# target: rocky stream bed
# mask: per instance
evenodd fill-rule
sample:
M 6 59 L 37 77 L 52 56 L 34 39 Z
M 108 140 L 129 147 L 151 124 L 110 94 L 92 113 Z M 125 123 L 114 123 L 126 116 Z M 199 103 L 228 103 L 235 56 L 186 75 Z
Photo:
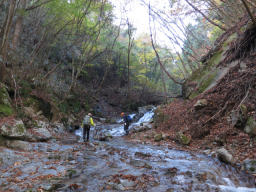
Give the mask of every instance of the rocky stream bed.
M 85 143 L 80 141 L 81 130 L 77 130 L 76 134 L 64 132 L 58 137 L 47 142 L 24 142 L 19 141 L 16 145 L 23 145 L 22 150 L 0 147 L 0 191 L 7 192 L 60 191 L 67 192 L 76 191 L 86 191 L 91 192 L 102 191 L 106 192 L 111 191 L 172 192 L 202 192 L 206 191 L 223 192 L 256 192 L 255 179 L 244 172 L 238 170 L 231 166 L 221 162 L 217 159 L 206 155 L 187 152 L 180 150 L 176 150 L 167 146 L 155 146 L 149 143 L 144 143 L 131 141 L 129 136 L 122 136 L 123 132 L 122 126 L 120 122 L 115 124 L 104 124 L 100 125 L 100 131 L 105 130 L 104 134 L 108 136 L 102 141 L 92 139 L 98 129 L 92 129 L 90 142 Z

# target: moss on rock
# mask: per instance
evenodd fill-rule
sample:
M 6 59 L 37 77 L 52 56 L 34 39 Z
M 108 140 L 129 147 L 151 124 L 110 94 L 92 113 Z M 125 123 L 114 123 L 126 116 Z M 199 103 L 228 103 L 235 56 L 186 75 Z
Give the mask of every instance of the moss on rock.
M 0 116 L 8 116 L 13 114 L 13 110 L 11 105 L 10 102 L 10 98 L 7 90 L 3 84 L 0 84 Z
M 17 129 L 17 132 L 22 135 L 26 132 L 26 128 L 25 128 L 24 124 L 18 124 L 16 125 Z
M 0 104 L 0 116 L 9 116 L 13 114 L 13 109 L 10 107 L 6 105 Z
M 188 145 L 191 141 L 191 137 L 187 136 L 184 134 L 180 132 L 177 133 L 177 138 L 180 143 L 184 145 Z
M 222 71 L 223 70 L 217 67 L 220 62 L 225 58 L 225 54 L 227 50 L 228 50 L 230 46 L 230 42 L 231 42 L 237 37 L 237 33 L 233 33 L 227 40 L 223 42 L 222 46 L 214 52 L 208 60 L 204 63 L 202 67 L 195 71 L 193 73 L 189 79 L 187 81 L 187 87 L 188 92 L 185 94 L 191 99 L 195 98 L 197 96 L 201 93 L 202 93 L 214 84 L 218 79 Z M 198 84 L 197 85 L 196 89 L 190 89 L 189 85 L 190 83 L 191 82 L 195 82 Z
M 246 123 L 245 129 L 244 130 L 247 134 L 256 136 L 256 122 L 253 117 L 249 117 Z

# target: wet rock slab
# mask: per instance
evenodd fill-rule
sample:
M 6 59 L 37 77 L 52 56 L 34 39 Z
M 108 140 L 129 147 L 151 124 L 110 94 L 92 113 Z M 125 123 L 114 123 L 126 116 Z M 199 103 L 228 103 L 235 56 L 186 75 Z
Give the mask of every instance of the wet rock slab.
M 214 191 L 225 191 L 222 186 L 226 187 L 230 187 L 231 191 L 235 191 L 240 186 L 253 192 L 255 186 L 252 180 L 247 176 L 233 170 L 231 166 L 221 163 L 216 159 L 212 159 L 206 156 L 187 153 L 182 151 L 178 151 L 160 146 L 145 145 L 132 143 L 120 137 L 107 142 L 81 143 L 67 144 L 57 140 L 45 143 L 29 143 L 33 150 L 27 151 L 24 150 L 16 151 L 12 149 L 0 148 L 0 191 L 6 191 L 10 190 L 15 191 L 85 191 L 89 192 L 102 191 L 106 192 L 115 191 L 137 191 L 141 192 L 170 191 L 180 192 L 187 191 L 195 192 Z M 72 140 L 76 137 L 68 136 L 64 138 Z

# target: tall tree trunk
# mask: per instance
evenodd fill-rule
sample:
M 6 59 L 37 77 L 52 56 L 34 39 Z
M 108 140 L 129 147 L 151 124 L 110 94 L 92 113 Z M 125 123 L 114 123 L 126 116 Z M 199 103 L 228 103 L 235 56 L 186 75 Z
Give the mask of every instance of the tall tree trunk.
M 130 59 L 131 51 L 133 44 L 133 39 L 134 41 L 133 37 L 131 25 L 128 19 L 127 18 L 128 34 L 128 47 L 127 62 L 127 68 L 128 84 L 128 95 L 127 95 L 129 99 L 130 93 Z
M 165 82 L 163 69 L 161 67 L 161 77 L 163 86 L 165 99 L 165 101 L 166 105 L 168 101 L 167 100 L 167 94 L 166 83 Z
M 161 68 L 166 74 L 174 83 L 182 85 L 184 83 L 180 82 L 173 77 L 166 69 L 163 65 L 162 63 L 159 55 L 154 44 L 152 31 L 151 26 L 151 9 L 150 4 L 148 5 L 149 11 L 149 26 L 150 32 L 151 44 L 157 58 L 158 62 L 158 64 L 159 64 Z
M 19 43 L 19 39 L 21 31 L 22 31 L 23 19 L 24 18 L 23 13 L 19 13 L 18 17 L 17 18 L 15 27 L 14 32 L 12 44 L 14 50 L 16 50 L 17 46 L 18 48 Z M 21 5 L 20 6 L 21 10 L 24 11 L 25 11 L 26 5 L 26 0 L 20 0 Z
M 6 74 L 6 67 L 7 55 L 8 49 L 7 51 L 8 45 L 9 34 L 11 29 L 11 25 L 13 21 L 13 19 L 15 12 L 16 4 L 16 0 L 10 0 L 9 8 L 8 11 L 5 22 L 4 21 L 5 25 L 4 24 L 3 28 L 1 32 L 1 36 L 0 39 L 2 39 L 2 41 L 0 43 L 0 56 L 2 56 L 2 58 L 0 61 L 0 81 L 4 81 Z
M 6 25 L 4 27 L 3 33 L 1 39 L 2 37 L 2 41 L 0 45 L 0 53 L 2 56 L 4 61 L 6 61 L 7 48 L 8 46 L 9 33 L 11 29 L 11 26 L 13 21 L 14 13 L 15 15 L 16 0 L 10 0 L 10 3 L 7 16 L 6 19 L 6 23 L 5 21 Z

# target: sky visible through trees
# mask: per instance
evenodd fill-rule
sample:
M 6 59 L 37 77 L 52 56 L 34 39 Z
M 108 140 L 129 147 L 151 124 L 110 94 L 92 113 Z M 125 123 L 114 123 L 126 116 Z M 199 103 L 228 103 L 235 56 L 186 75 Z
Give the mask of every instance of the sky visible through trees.
M 149 12 L 147 4 L 148 6 L 149 2 L 152 6 L 152 7 L 156 7 L 160 10 L 168 10 L 169 5 L 169 1 L 167 0 L 125 0 L 121 1 L 117 0 L 110 0 L 114 7 L 115 23 L 119 25 L 121 19 L 125 20 L 125 18 L 129 18 L 129 19 L 133 26 L 136 30 L 135 37 L 138 37 L 143 34 L 149 34 Z M 169 41 L 158 22 L 156 21 L 154 24 L 155 32 L 155 36 L 157 36 L 157 43 L 158 43 L 163 46 L 170 47 L 170 45 Z M 184 16 L 183 21 L 186 25 L 190 23 L 195 25 L 195 21 L 191 16 L 189 17 L 185 17 Z M 184 39 L 184 34 L 181 33 L 177 27 L 176 25 L 170 24 L 174 28 L 176 29 L 177 35 Z M 177 46 L 175 47 L 181 51 L 181 49 Z M 182 1 L 181 1 L 183 5 L 186 2 Z

